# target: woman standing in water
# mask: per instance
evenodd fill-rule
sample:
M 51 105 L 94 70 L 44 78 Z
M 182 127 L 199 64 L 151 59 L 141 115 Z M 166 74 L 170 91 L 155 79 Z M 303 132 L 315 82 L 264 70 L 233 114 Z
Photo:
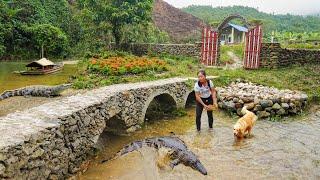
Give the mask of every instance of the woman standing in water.
M 207 80 L 206 76 L 206 72 L 204 70 L 200 70 L 198 73 L 198 80 L 195 84 L 194 88 L 196 99 L 197 104 L 196 107 L 196 122 L 197 130 L 200 131 L 201 129 L 201 117 L 203 109 L 204 107 L 207 111 L 209 128 L 212 129 L 213 123 L 213 118 L 212 109 L 210 109 L 208 105 L 213 105 L 217 108 L 217 104 L 216 91 L 214 85 L 211 80 Z

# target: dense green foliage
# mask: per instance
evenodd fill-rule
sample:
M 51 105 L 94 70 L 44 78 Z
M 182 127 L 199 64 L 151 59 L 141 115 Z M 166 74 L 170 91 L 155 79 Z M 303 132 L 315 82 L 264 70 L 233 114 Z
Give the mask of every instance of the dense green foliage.
M 48 51 L 48 54 L 58 54 L 63 52 L 67 45 L 67 38 L 66 36 L 60 29 L 49 24 L 38 24 L 30 27 L 28 30 L 32 36 L 32 39 L 36 48 L 41 49 L 41 57 L 44 57 L 44 50 Z
M 153 2 L 152 0 L 137 1 L 126 1 L 118 0 L 102 1 L 84 0 L 81 1 L 77 1 L 77 7 L 80 11 L 80 14 L 83 18 L 83 14 L 84 15 L 90 18 L 94 25 L 104 27 L 105 32 L 103 34 L 107 33 L 109 29 L 109 31 L 113 36 L 117 45 L 119 45 L 123 39 L 124 33 L 123 29 L 124 29 L 126 25 L 131 25 L 146 24 L 151 21 L 151 14 L 152 10 Z
M 308 33 L 312 32 L 319 33 L 320 29 L 320 16 L 300 16 L 287 14 L 285 15 L 275 15 L 261 12 L 253 8 L 240 6 L 218 7 L 214 8 L 210 6 L 190 6 L 181 10 L 192 14 L 202 19 L 208 23 L 214 24 L 218 24 L 226 17 L 231 14 L 240 14 L 246 18 L 250 21 L 255 20 L 261 20 L 263 24 L 264 28 L 265 35 L 270 41 L 271 34 L 273 31 L 282 33 L 287 32 L 303 33 L 308 32 Z
M 273 37 L 273 41 L 276 42 L 281 42 L 281 45 L 285 47 L 292 48 L 312 49 L 320 49 L 320 32 L 305 32 L 301 33 L 289 32 L 281 32 L 283 33 L 277 32 L 272 32 L 270 36 L 268 37 L 268 41 L 271 40 L 270 38 Z
M 283 48 L 298 49 L 312 49 L 319 50 L 320 48 L 320 43 L 294 43 L 292 44 L 282 45 Z
M 1 38 L 0 43 L 0 57 L 7 59 L 20 58 L 28 58 L 39 57 L 39 53 L 42 45 L 38 43 L 45 43 L 48 55 L 62 56 L 66 50 L 68 42 L 72 43 L 76 42 L 75 36 L 77 29 L 74 21 L 67 1 L 63 0 L 50 1 L 46 0 L 42 1 L 38 0 L 28 0 L 22 1 L 16 0 L 8 1 L 0 0 L 0 26 L 1 24 L 0 32 Z M 45 35 L 49 36 L 44 39 Z M 40 38 L 42 39 L 37 39 L 36 37 Z
M 39 53 L 43 47 L 45 56 L 48 57 L 62 58 L 86 54 L 88 52 L 98 52 L 109 46 L 113 41 L 117 44 L 131 42 L 165 42 L 169 39 L 167 34 L 162 32 L 151 23 L 151 16 L 153 0 L 130 1 L 110 0 L 79 0 L 75 1 L 59 0 L 52 1 L 46 0 L 26 0 L 22 1 L 18 0 L 0 0 L 0 59 L 27 59 L 39 57 Z
M 0 59 L 27 59 L 40 58 L 42 49 L 45 57 L 64 58 L 102 52 L 114 42 L 118 45 L 122 43 L 162 43 L 170 41 L 169 35 L 156 28 L 151 21 L 151 16 L 153 0 L 128 1 L 116 0 L 79 0 L 75 1 L 59 0 L 52 1 L 46 0 L 0 0 Z M 238 6 L 230 7 L 213 8 L 209 6 L 191 6 L 183 9 L 183 10 L 201 18 L 212 24 L 216 24 L 229 14 L 235 13 L 239 13 L 251 20 L 261 20 L 264 25 L 265 35 L 266 41 L 270 41 L 272 36 L 287 47 L 300 47 L 307 42 L 305 48 L 316 48 L 320 47 L 309 42 L 310 39 L 320 39 L 320 16 L 312 16 L 274 15 L 260 12 L 252 8 Z

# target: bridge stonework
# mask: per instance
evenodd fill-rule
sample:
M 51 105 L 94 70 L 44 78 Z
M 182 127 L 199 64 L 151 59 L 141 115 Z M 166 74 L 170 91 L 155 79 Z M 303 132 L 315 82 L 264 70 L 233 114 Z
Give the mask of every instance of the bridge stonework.
M 139 83 L 114 85 L 89 91 L 84 94 L 79 94 L 74 96 L 68 97 L 21 112 L 12 113 L 4 117 L 0 117 L 0 130 L 1 134 L 0 147 L 0 178 L 43 179 L 59 179 L 67 177 L 71 174 L 78 172 L 80 164 L 85 161 L 93 150 L 102 132 L 108 128 L 109 121 L 116 118 L 115 125 L 120 124 L 126 129 L 142 124 L 148 107 L 150 103 L 154 98 L 163 96 L 171 99 L 172 103 L 177 107 L 184 107 L 188 96 L 191 91 L 188 85 L 188 79 L 173 78 L 170 79 Z

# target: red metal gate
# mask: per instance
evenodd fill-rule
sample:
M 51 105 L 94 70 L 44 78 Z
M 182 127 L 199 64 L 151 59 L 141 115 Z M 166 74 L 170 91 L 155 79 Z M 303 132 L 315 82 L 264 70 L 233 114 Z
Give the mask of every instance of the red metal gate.
M 249 30 L 246 34 L 245 52 L 244 57 L 244 68 L 249 69 L 255 69 L 259 68 L 260 62 L 260 55 L 262 40 L 262 30 L 261 25 L 259 25 Z
M 218 44 L 219 40 L 218 37 L 218 33 L 213 30 L 209 27 L 204 27 L 203 30 L 202 35 L 202 39 L 201 58 L 201 63 L 207 66 L 210 66 L 217 65 L 218 51 Z

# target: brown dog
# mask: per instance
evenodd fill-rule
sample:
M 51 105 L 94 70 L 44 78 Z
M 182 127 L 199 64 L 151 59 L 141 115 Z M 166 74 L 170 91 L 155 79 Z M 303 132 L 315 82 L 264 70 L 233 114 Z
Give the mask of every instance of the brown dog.
M 239 138 L 243 138 L 245 135 L 249 135 L 250 137 L 251 131 L 256 122 L 256 120 L 259 118 L 252 112 L 247 110 L 246 106 L 244 106 L 241 111 L 244 116 L 240 118 L 234 126 L 234 128 L 233 132 L 235 136 Z

